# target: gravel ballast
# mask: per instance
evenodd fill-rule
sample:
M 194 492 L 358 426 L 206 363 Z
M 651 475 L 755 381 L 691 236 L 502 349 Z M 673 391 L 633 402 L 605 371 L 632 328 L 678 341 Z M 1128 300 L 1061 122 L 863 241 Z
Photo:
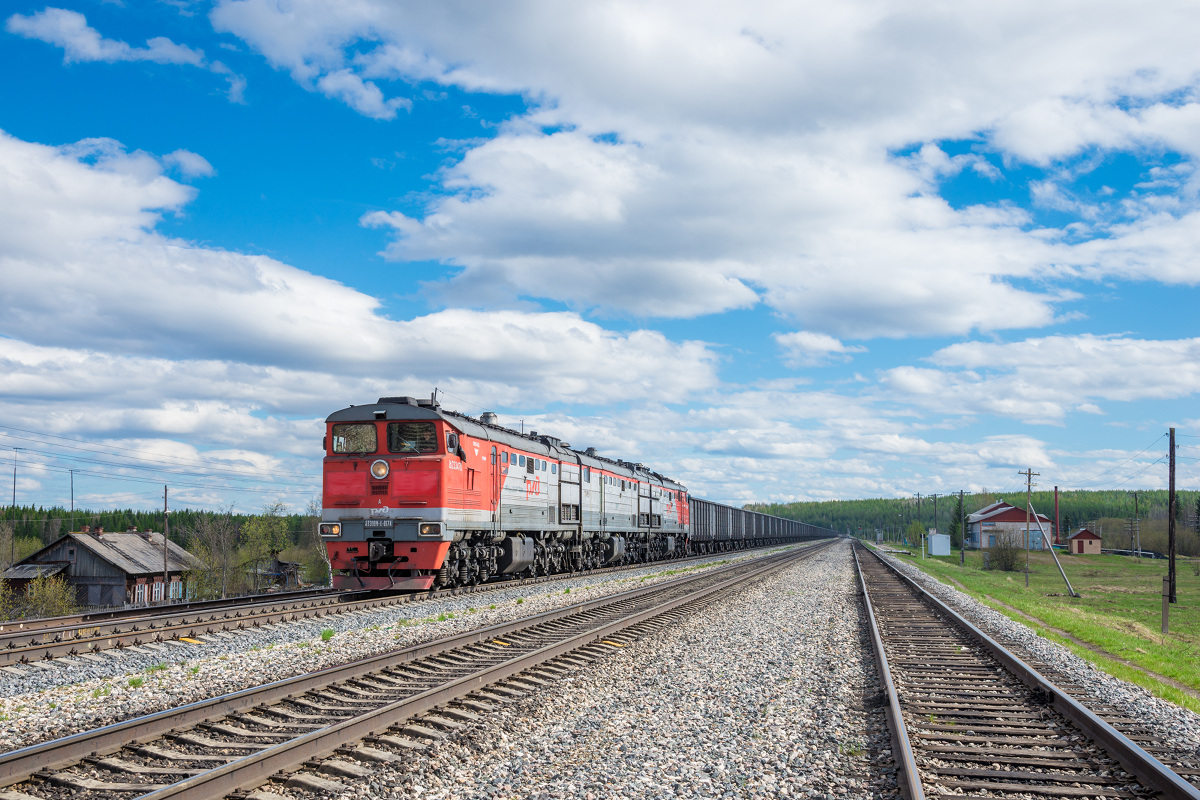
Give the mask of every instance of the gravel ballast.
M 684 564 L 661 563 L 615 574 L 583 575 L 555 581 L 400 605 L 371 611 L 337 614 L 318 619 L 251 629 L 244 633 L 207 636 L 205 644 L 172 643 L 142 647 L 145 652 L 107 651 L 71 664 L 23 667 L 24 676 L 0 671 L 0 751 L 9 750 L 312 671 L 418 643 L 674 579 L 682 573 L 709 569 L 763 554 L 759 552 L 727 554 Z M 326 629 L 334 632 L 326 641 L 321 635 Z
M 376 767 L 372 776 L 339 795 L 344 798 L 388 797 L 449 798 L 551 798 L 712 797 L 897 798 L 874 662 L 847 544 L 841 544 L 711 604 L 681 624 L 651 635 L 560 679 L 534 695 L 493 712 L 471 728 L 398 766 Z
M 944 584 L 918 568 L 885 554 L 887 560 L 930 592 L 1019 656 L 1028 653 L 1035 664 L 1040 661 L 1066 674 L 1085 678 L 1093 693 L 1103 701 L 1143 724 L 1159 742 L 1170 743 L 1175 749 L 1195 751 L 1200 747 L 1200 715 L 1154 696 L 1141 687 L 1109 675 L 1062 646 L 1039 635 L 1032 629 L 983 604 L 954 587 Z

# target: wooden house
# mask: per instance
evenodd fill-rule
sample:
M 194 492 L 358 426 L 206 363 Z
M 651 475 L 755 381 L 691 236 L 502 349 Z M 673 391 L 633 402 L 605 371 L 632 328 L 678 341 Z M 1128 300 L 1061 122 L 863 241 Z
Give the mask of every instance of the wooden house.
M 15 591 L 22 592 L 28 583 L 39 576 L 62 575 L 75 589 L 77 605 L 84 606 L 142 605 L 169 599 L 182 599 L 184 595 L 183 574 L 197 565 L 196 558 L 174 542 L 168 542 L 165 566 L 163 534 L 154 532 L 126 532 L 122 533 L 69 533 L 15 564 L 0 576 L 9 581 Z M 164 571 L 169 579 L 164 585 Z

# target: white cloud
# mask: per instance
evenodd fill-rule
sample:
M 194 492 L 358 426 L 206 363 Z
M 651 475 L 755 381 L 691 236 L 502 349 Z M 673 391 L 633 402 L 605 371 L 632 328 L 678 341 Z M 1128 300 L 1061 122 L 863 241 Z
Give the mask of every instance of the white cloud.
M 384 99 L 382 91 L 372 81 L 365 81 L 358 75 L 346 69 L 324 74 L 317 82 L 317 86 L 326 96 L 343 101 L 353 109 L 366 116 L 378 119 L 394 119 L 398 108 L 411 108 L 411 101 L 403 98 Z
M 836 338 L 828 335 L 809 331 L 798 331 L 784 334 L 775 334 L 773 338 L 785 351 L 784 361 L 790 367 L 815 366 L 839 361 L 846 362 L 850 361 L 853 353 L 865 352 L 866 348 L 862 346 L 847 345 Z
M 611 332 L 572 313 L 481 312 L 453 309 L 403 321 L 381 315 L 378 299 L 269 258 L 203 248 L 161 236 L 152 229 L 162 212 L 179 209 L 194 193 L 162 175 L 160 163 L 146 153 L 127 153 L 112 140 L 90 140 L 65 148 L 51 148 L 0 135 L 0 200 L 13 211 L 0 225 L 0 300 L 13 311 L 0 320 L 0 331 L 33 344 L 185 360 L 200 358 L 314 371 L 354 378 L 392 376 L 401 381 L 433 380 L 452 374 L 503 387 L 519 396 L 600 401 L 655 396 L 667 384 L 681 398 L 715 384 L 715 356 L 700 342 L 674 342 L 654 331 Z M 195 171 L 208 164 L 200 156 L 176 152 L 165 160 Z
M 766 303 L 808 330 L 846 337 L 961 334 L 1050 325 L 1069 295 L 1053 286 L 1060 277 L 1150 274 L 1106 226 L 1119 222 L 1152 242 L 1159 232 L 1174 233 L 1148 259 L 1192 282 L 1197 276 L 1182 229 L 1196 196 L 1177 206 L 1093 208 L 1060 192 L 1042 199 L 1098 224 L 1055 231 L 1036 230 L 1029 215 L 1006 205 L 953 209 L 937 196 L 942 181 L 965 170 L 994 181 L 997 169 L 976 153 L 949 156 L 936 142 L 969 138 L 1008 161 L 1048 165 L 1094 148 L 1176 147 L 1194 153 L 1200 113 L 1194 90 L 1200 57 L 1179 18 L 1195 15 L 1188 6 L 1005 3 L 988 7 L 899 2 L 793 6 L 664 2 L 586 7 L 534 2 L 506 7 L 305 0 L 284 7 L 268 0 L 221 0 L 210 15 L 216 29 L 234 33 L 306 86 L 334 77 L 449 84 L 473 91 L 522 93 L 532 107 L 493 138 L 473 146 L 439 177 L 450 196 L 434 195 L 423 215 L 368 214 L 364 221 L 392 224 L 397 235 L 386 251 L 394 259 L 434 259 L 462 268 L 443 295 L 481 304 L 531 297 L 637 316 L 691 316 Z M 385 113 L 382 90 L 363 104 L 352 91 L 341 98 L 370 116 Z
M 145 48 L 135 48 L 124 42 L 105 38 L 97 31 L 89 26 L 83 14 L 65 9 L 49 7 L 29 16 L 15 14 L 8 18 L 6 27 L 9 32 L 46 42 L 64 48 L 64 61 L 92 61 L 149 61 L 162 64 L 180 64 L 202 66 L 205 58 L 201 51 L 177 44 L 164 37 L 150 37 Z
M 1095 415 L 1104 411 L 1095 401 L 1128 402 L 1188 397 L 1200 392 L 1200 339 L 1152 340 L 1084 334 L 1038 338 L 1010 343 L 967 342 L 946 347 L 929 358 L 938 368 L 898 367 L 885 371 L 880 384 L 886 389 L 909 397 L 923 406 L 948 413 L 986 413 L 1038 423 L 1060 424 L 1072 410 Z
M 78 62 L 106 62 L 143 61 L 164 64 L 196 66 L 224 76 L 229 83 L 228 96 L 231 102 L 244 103 L 245 79 L 220 62 L 207 62 L 203 51 L 179 44 L 165 37 L 150 37 L 144 47 L 134 47 L 125 42 L 104 37 L 95 29 L 89 26 L 84 15 L 72 10 L 49 7 L 31 15 L 14 14 L 7 19 L 5 27 L 11 33 L 38 40 L 63 48 L 65 63 Z
M 215 171 L 211 164 L 201 156 L 188 150 L 179 149 L 162 157 L 163 165 L 175 167 L 184 178 L 198 177 L 210 177 L 214 175 Z

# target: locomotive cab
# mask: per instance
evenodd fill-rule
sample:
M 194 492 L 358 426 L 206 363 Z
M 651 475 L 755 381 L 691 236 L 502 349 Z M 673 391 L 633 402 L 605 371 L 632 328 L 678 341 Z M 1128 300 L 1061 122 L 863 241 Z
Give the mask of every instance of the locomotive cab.
M 461 471 L 465 456 L 457 433 L 431 402 L 404 398 L 382 398 L 378 404 L 352 407 L 336 412 L 327 419 L 323 476 L 323 509 L 320 530 L 330 559 L 335 589 L 431 589 L 456 534 L 447 527 L 447 472 Z

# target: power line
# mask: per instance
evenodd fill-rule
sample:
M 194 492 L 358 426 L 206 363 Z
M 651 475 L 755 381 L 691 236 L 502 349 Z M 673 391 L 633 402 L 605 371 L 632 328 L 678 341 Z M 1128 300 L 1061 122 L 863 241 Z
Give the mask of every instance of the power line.
M 1161 439 L 1168 435 L 1164 433 L 1159 436 L 1148 445 L 1140 451 L 1131 456 L 1124 461 L 1090 477 L 1081 482 L 1075 484 L 1077 487 L 1084 488 L 1091 486 L 1101 486 L 1111 482 L 1109 481 L 1102 481 L 1095 483 L 1088 483 L 1088 482 L 1121 468 L 1157 445 Z
M 1149 464 L 1148 464 L 1140 470 L 1130 475 L 1119 482 L 1114 484 L 1111 488 L 1115 488 L 1124 484 L 1143 474 L 1156 465 L 1165 463 L 1165 459 L 1161 458 Z
M 22 448 L 23 452 L 35 453 L 45 457 L 70 461 L 74 463 L 84 463 L 133 470 L 139 470 L 161 475 L 178 476 L 201 478 L 217 477 L 226 480 L 251 480 L 251 478 L 238 475 L 222 475 L 218 472 L 214 474 L 181 470 L 171 470 L 126 463 L 114 462 L 38 450 L 26 447 Z M 263 482 L 264 474 L 260 473 L 255 480 L 259 483 Z
M 54 439 L 73 444 L 60 444 L 56 442 L 44 442 L 7 433 L 2 434 L 7 438 L 38 443 L 42 445 L 102 454 L 125 458 L 137 457 L 144 462 L 165 464 L 175 466 L 199 466 L 215 471 L 223 471 L 231 473 L 238 473 L 253 477 L 258 474 L 255 470 L 225 465 L 213 465 L 211 461 L 168 456 L 162 454 L 136 450 L 120 451 L 67 437 L 3 425 L 0 428 L 49 439 Z M 289 473 L 299 477 L 302 473 Z
M 296 489 L 306 488 L 311 490 L 311 486 L 303 487 L 299 484 L 280 484 L 273 488 L 264 488 L 260 489 L 244 486 L 227 486 L 173 481 L 171 485 L 180 487 L 267 494 L 278 494 L 281 489 L 289 488 Z M 158 479 L 144 478 L 83 469 L 76 469 L 78 474 L 105 479 L 156 485 L 161 485 L 162 481 Z M 42 467 L 47 470 L 59 472 L 70 472 L 69 468 L 38 461 L 21 460 L 17 463 Z

